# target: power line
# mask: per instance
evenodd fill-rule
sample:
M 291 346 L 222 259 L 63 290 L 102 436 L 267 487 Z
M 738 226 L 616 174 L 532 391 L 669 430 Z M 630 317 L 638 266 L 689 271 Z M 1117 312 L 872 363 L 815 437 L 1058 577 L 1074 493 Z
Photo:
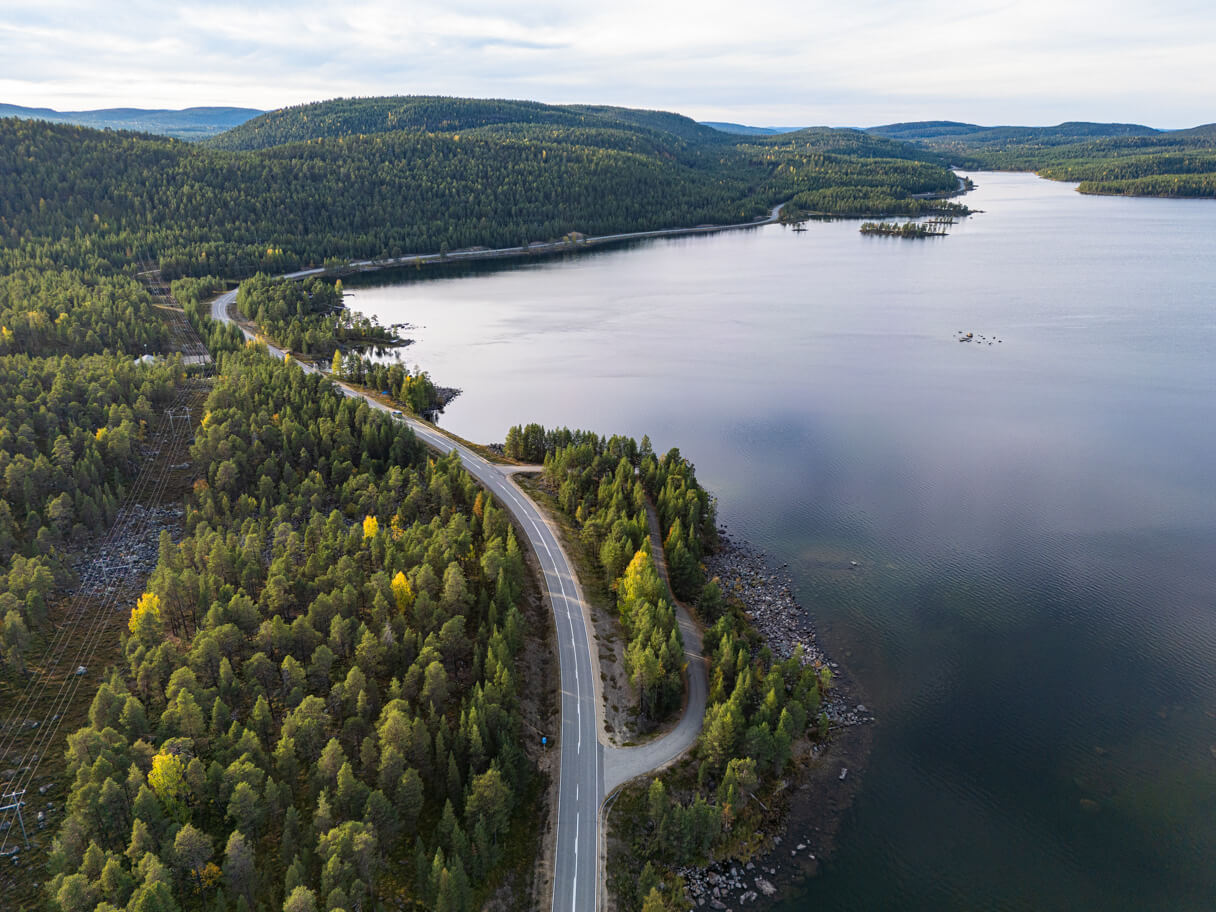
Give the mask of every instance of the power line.
M 0 759 L 15 749 L 23 717 L 45 700 L 52 687 L 52 673 L 60 668 L 69 646 L 71 632 L 80 629 L 76 622 L 90 604 L 96 609 L 84 622 L 87 626 L 74 656 L 75 674 L 64 669 L 58 686 L 35 729 L 33 738 L 20 757 L 3 798 L 14 798 L 13 802 L 0 807 L 0 853 L 6 852 L 12 819 L 15 815 L 28 847 L 29 843 L 21 810 L 26 802 L 20 800 L 34 779 L 47 750 L 54 743 L 62 721 L 75 698 L 86 670 L 91 662 L 120 596 L 113 587 L 102 588 L 105 583 L 104 569 L 95 561 L 85 572 L 64 618 L 39 663 L 40 670 L 29 678 L 22 693 L 13 704 L 0 731 Z M 167 489 L 172 465 L 177 463 L 192 434 L 190 400 L 196 391 L 182 388 L 161 414 L 152 436 L 159 441 L 159 467 L 153 460 L 144 463 L 117 512 L 115 523 L 96 548 L 103 554 L 128 535 L 139 522 L 133 508 L 141 502 L 159 503 Z M 170 336 L 179 352 L 188 351 L 203 359 L 205 375 L 215 370 L 209 353 L 182 309 L 175 311 L 170 326 Z M 160 270 L 148 262 L 148 286 L 177 305 L 161 278 Z

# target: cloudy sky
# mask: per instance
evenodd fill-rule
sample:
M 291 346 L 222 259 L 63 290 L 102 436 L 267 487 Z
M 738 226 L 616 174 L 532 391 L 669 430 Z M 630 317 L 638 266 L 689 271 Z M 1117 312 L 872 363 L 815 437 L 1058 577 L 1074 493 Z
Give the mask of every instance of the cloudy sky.
M 0 102 L 65 109 L 231 105 L 268 108 L 338 96 L 397 94 L 446 94 L 614 104 L 675 110 L 700 119 L 771 125 L 868 125 L 902 120 L 949 119 L 988 123 L 1047 124 L 1069 119 L 1136 122 L 1172 128 L 1216 121 L 1216 5 L 1209 0 L 875 0 L 731 0 L 614 0 L 598 3 L 581 0 L 407 0 L 181 2 L 54 0 L 0 0 Z

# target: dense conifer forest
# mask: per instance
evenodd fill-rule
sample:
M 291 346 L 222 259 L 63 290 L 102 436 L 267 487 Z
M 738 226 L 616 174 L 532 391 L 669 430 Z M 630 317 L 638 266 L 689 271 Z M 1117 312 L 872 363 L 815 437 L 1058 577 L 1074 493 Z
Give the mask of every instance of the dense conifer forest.
M 537 820 L 518 809 L 537 786 L 536 769 L 524 750 L 519 692 L 541 673 L 518 660 L 528 625 L 522 612 L 525 564 L 506 514 L 477 488 L 455 458 L 431 458 L 405 427 L 334 390 L 326 380 L 253 351 L 226 355 L 191 454 L 199 477 L 187 502 L 186 537 L 177 543 L 162 535 L 159 562 L 143 596 L 131 608 L 122 664 L 95 693 L 86 726 L 67 739 L 72 790 L 54 848 L 47 894 L 56 910 L 378 909 L 386 896 L 405 897 L 416 908 L 463 910 L 478 907 L 519 861 L 510 846 L 530 847 Z
M 128 276 L 71 269 L 57 270 L 29 266 L 0 276 L 0 671 L 23 675 L 33 639 L 46 630 L 48 600 L 76 579 L 69 559 L 111 524 L 140 465 L 149 424 L 171 398 L 184 373 L 179 359 L 146 364 L 135 360 L 149 353 L 166 353 L 169 334 L 143 285 Z
M 434 133 L 463 132 L 490 127 L 537 127 L 615 130 L 651 136 L 660 142 L 687 141 L 726 145 L 731 141 L 720 132 L 674 113 L 606 106 L 574 105 L 550 105 L 529 101 L 428 96 L 400 96 L 394 97 L 338 99 L 284 108 L 258 116 L 210 140 L 207 145 L 227 149 L 255 149 L 315 139 L 346 137 L 411 129 Z M 565 135 L 558 128 L 553 135 Z
M 6 270 L 50 264 L 92 271 L 132 270 L 137 262 L 155 258 L 168 278 L 186 275 L 238 277 L 357 259 L 557 239 L 575 230 L 590 234 L 746 221 L 801 193 L 815 193 L 815 205 L 825 212 L 913 211 L 915 193 L 953 190 L 955 181 L 936 153 L 854 131 L 813 130 L 771 138 L 735 138 L 674 115 L 614 108 L 563 108 L 525 103 L 432 99 L 394 106 L 392 98 L 332 101 L 255 118 L 205 148 L 156 137 L 13 119 L 0 119 L 0 155 L 12 165 L 0 171 L 0 262 Z
M 24 673 L 32 635 L 46 629 L 48 602 L 54 592 L 73 583 L 75 576 L 66 558 L 87 544 L 113 521 L 118 508 L 141 461 L 140 446 L 152 417 L 169 399 L 182 372 L 180 362 L 163 361 L 153 365 L 138 364 L 125 355 L 41 356 L 0 355 L 0 401 L 5 405 L 0 420 L 0 665 L 16 678 Z

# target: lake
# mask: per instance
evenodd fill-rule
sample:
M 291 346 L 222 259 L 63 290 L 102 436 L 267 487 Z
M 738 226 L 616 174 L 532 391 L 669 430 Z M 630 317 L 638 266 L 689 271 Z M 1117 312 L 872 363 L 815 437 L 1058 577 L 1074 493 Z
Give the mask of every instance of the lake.
M 440 272 L 387 274 L 347 295 L 352 308 L 417 327 L 405 360 L 464 390 L 440 422 L 470 440 L 501 441 L 510 424 L 530 421 L 651 437 L 657 451 L 676 446 L 694 462 L 730 530 L 788 564 L 828 652 L 844 664 L 878 718 L 871 757 L 831 858 L 819 876 L 786 893 L 778 908 L 856 910 L 1212 909 L 1216 896 L 1216 203 L 1091 197 L 1029 175 L 980 173 L 965 202 L 983 212 L 952 227 L 950 237 L 918 240 L 861 236 L 853 221 L 810 223 L 802 234 L 780 226 L 632 244 L 584 255 Z M 960 344 L 960 331 L 985 339 Z

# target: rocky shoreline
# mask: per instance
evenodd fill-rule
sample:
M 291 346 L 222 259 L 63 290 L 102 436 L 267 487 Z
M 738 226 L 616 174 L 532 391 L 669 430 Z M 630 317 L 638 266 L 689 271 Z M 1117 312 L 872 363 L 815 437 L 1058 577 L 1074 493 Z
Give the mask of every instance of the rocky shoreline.
M 850 763 L 857 770 L 863 765 L 870 741 L 865 727 L 876 720 L 867 706 L 853 701 L 848 680 L 837 663 L 830 660 L 819 643 L 807 612 L 794 598 L 788 566 L 774 567 L 764 554 L 720 530 L 721 548 L 705 561 L 708 574 L 719 579 L 724 595 L 743 604 L 753 625 L 776 656 L 785 660 L 801 646 L 803 663 L 832 670 L 833 688 L 821 707 L 832 725 L 829 742 L 812 744 L 786 785 L 790 805 L 777 824 L 784 834 L 771 836 L 766 854 L 749 860 L 728 859 L 704 868 L 681 868 L 676 871 L 684 880 L 692 909 L 730 910 L 754 905 L 760 909 L 775 902 L 781 889 L 817 872 L 820 858 L 830 851 L 837 826 L 857 787 L 857 775 L 850 776 Z
M 732 539 L 724 530 L 720 530 L 721 547 L 705 561 L 708 575 L 719 579 L 724 595 L 742 602 L 753 625 L 776 656 L 783 660 L 793 655 L 801 646 L 803 664 L 830 668 L 835 686 L 821 707 L 834 726 L 849 726 L 873 722 L 874 716 L 864 704 L 852 704 L 839 664 L 828 658 L 820 646 L 808 613 L 795 599 L 792 589 L 793 581 L 786 564 L 774 569 L 765 555 L 746 544 Z
M 773 568 L 765 556 L 748 545 L 733 539 L 724 530 L 719 529 L 720 546 L 718 551 L 708 557 L 705 562 L 708 576 L 718 578 L 726 598 L 737 598 L 745 607 L 752 622 L 776 655 L 783 659 L 790 657 L 799 645 L 803 646 L 805 664 L 826 664 L 832 667 L 819 648 L 814 630 L 805 611 L 795 601 L 792 592 L 792 580 L 784 564 L 780 569 Z

